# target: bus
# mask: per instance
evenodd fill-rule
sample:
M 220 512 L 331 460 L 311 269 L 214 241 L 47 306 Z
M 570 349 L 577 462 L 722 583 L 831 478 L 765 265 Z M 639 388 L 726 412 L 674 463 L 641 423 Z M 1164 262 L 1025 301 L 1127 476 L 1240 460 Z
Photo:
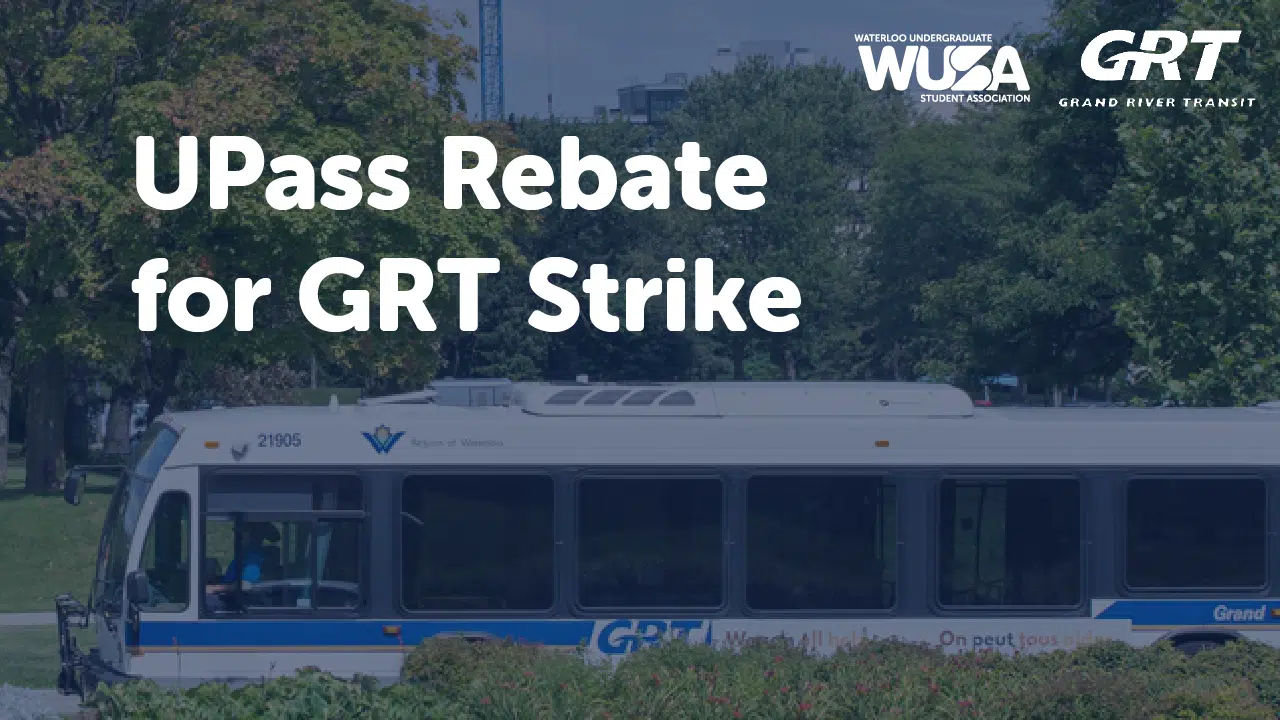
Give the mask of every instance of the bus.
M 220 409 L 165 415 L 149 427 L 120 478 L 103 528 L 93 583 L 85 603 L 65 594 L 56 600 L 62 649 L 59 687 L 68 694 L 138 677 L 178 687 L 212 681 L 240 684 L 315 666 L 339 676 L 370 675 L 394 682 L 408 653 L 426 638 L 443 635 L 541 644 L 608 661 L 671 638 L 731 648 L 756 638 L 786 637 L 815 653 L 829 653 L 871 639 L 898 639 L 960 652 L 1030 653 L 1075 648 L 1107 638 L 1142 645 L 1168 640 L 1189 653 L 1244 637 L 1274 644 L 1279 629 L 1280 411 L 1274 408 L 977 408 L 965 392 L 943 384 L 793 383 L 511 385 L 474 406 L 444 403 L 431 391 L 350 406 Z M 81 650 L 70 630 L 92 624 L 95 648 Z M 72 476 L 64 488 L 69 502 L 79 503 L 84 483 Z

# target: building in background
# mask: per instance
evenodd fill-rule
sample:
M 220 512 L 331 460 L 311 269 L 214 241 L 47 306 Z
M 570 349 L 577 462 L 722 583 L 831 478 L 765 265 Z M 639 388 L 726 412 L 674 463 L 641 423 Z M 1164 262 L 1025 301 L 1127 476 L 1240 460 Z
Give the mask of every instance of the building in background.
M 607 113 L 610 117 L 620 117 L 637 124 L 654 124 L 661 123 L 666 115 L 677 109 L 684 100 L 687 93 L 688 77 L 686 73 L 667 73 L 661 82 L 635 84 L 618 89 L 618 108 L 615 115 Z M 603 108 L 597 108 L 597 117 L 599 117 Z
M 606 122 L 621 118 L 637 124 L 657 124 L 682 104 L 687 94 L 689 79 L 686 73 L 667 73 L 661 82 L 631 84 L 618 90 L 618 107 L 612 110 L 600 105 L 594 108 L 593 119 L 598 122 Z M 795 47 L 788 41 L 752 41 L 741 43 L 736 50 L 729 46 L 721 46 L 712 58 L 711 67 L 712 72 L 733 72 L 738 63 L 753 57 L 765 57 L 774 67 L 791 68 L 815 64 L 814 55 L 809 48 Z
M 731 73 L 739 63 L 754 57 L 762 57 L 768 60 L 771 65 L 782 68 L 792 68 L 815 64 L 815 59 L 811 49 L 804 47 L 792 47 L 791 41 L 747 41 L 739 44 L 736 50 L 732 46 L 724 45 L 719 47 L 711 60 L 711 71 L 716 72 Z
M 594 106 L 593 119 L 597 122 L 607 122 L 617 120 L 621 117 L 621 110 L 618 108 L 609 108 L 603 105 Z

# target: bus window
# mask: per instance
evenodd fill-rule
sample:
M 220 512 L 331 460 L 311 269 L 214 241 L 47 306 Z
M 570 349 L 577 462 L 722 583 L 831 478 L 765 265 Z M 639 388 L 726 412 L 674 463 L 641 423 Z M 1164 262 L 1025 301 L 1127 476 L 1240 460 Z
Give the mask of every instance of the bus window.
M 153 612 L 183 612 L 189 605 L 190 561 L 189 531 L 190 525 L 190 498 L 185 492 L 167 491 L 157 501 L 144 543 L 140 565 L 151 587 L 151 596 L 137 603 L 141 609 Z
M 722 483 L 718 477 L 673 477 L 593 478 L 582 481 L 579 490 L 578 604 L 587 608 L 712 608 L 723 604 L 723 514 Z
M 134 450 L 129 463 L 131 474 L 147 480 L 154 480 L 178 442 L 179 436 L 169 427 L 160 423 L 154 423 L 143 436 Z
M 122 597 L 129 547 L 143 507 L 155 478 L 178 441 L 178 434 L 162 423 L 157 422 L 152 425 L 133 452 L 117 484 L 103 528 L 93 588 L 94 604 L 99 609 L 114 613 L 120 612 L 119 603 Z
M 361 598 L 361 576 L 362 521 L 345 519 L 318 520 L 314 528 L 317 583 L 315 606 L 322 609 L 354 609 L 359 607 Z
M 544 475 L 425 475 L 406 478 L 403 483 L 401 512 L 402 604 L 405 611 L 536 611 L 549 609 L 554 603 L 554 490 L 551 478 Z
M 363 576 L 364 531 L 363 486 L 359 477 L 334 475 L 259 475 L 231 474 L 212 477 L 208 484 L 203 547 L 206 611 L 211 613 L 266 614 L 276 613 L 303 614 L 321 610 L 351 612 L 362 607 L 365 598 Z
M 204 560 L 204 580 L 206 587 L 231 584 L 235 579 L 233 571 L 235 566 L 236 550 L 236 517 L 232 515 L 218 515 L 206 514 L 204 518 L 203 556 Z M 206 603 L 210 610 L 229 610 L 230 589 L 225 597 L 216 591 L 206 590 L 211 593 L 206 599 Z
M 339 475 L 290 475 L 280 476 L 240 474 L 229 474 L 211 479 L 207 508 L 211 512 L 250 512 L 311 513 L 361 513 L 364 507 L 363 486 L 359 477 Z
M 1266 490 L 1263 480 L 1256 478 L 1138 478 L 1130 481 L 1127 491 L 1126 582 L 1131 589 L 1256 589 L 1266 584 Z
M 951 479 L 941 483 L 939 522 L 939 603 L 944 606 L 986 606 L 1075 607 L 1081 602 L 1081 571 L 1080 486 L 1076 480 L 1067 478 L 1029 478 L 1025 479 Z
M 751 477 L 747 492 L 747 603 L 752 609 L 774 611 L 801 610 L 879 610 L 894 607 L 896 581 L 896 507 L 894 486 L 877 477 L 801 476 Z

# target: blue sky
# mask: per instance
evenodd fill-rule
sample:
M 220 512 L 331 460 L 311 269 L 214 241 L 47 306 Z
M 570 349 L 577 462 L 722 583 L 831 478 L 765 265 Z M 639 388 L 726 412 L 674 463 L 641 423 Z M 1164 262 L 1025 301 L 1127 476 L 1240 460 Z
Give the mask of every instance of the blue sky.
M 556 115 L 587 117 L 596 105 L 616 106 L 617 88 L 631 82 L 660 80 L 666 72 L 705 73 L 717 46 L 756 40 L 785 40 L 855 68 L 858 64 L 853 33 L 965 32 L 1001 35 L 1016 28 L 1031 32 L 1044 28 L 1049 0 L 720 0 L 504 0 L 505 98 L 508 113 L 546 116 L 548 91 L 552 92 Z M 472 27 L 457 30 L 472 45 L 478 43 L 478 0 L 428 0 L 428 6 L 448 16 L 461 9 L 467 16 Z M 468 112 L 479 115 L 478 81 L 468 88 Z

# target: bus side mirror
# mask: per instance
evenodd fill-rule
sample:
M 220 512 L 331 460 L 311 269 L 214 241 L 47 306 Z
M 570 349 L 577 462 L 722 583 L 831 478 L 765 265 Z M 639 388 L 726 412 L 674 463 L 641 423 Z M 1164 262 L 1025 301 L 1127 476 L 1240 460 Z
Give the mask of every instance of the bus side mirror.
M 150 585 L 146 573 L 142 571 L 135 571 L 128 574 L 126 582 L 126 589 L 128 596 L 128 601 L 132 604 L 143 604 L 148 602 L 150 598 Z
M 67 475 L 64 481 L 64 499 L 66 503 L 76 506 L 80 505 L 82 500 L 84 487 L 84 472 L 72 469 Z

